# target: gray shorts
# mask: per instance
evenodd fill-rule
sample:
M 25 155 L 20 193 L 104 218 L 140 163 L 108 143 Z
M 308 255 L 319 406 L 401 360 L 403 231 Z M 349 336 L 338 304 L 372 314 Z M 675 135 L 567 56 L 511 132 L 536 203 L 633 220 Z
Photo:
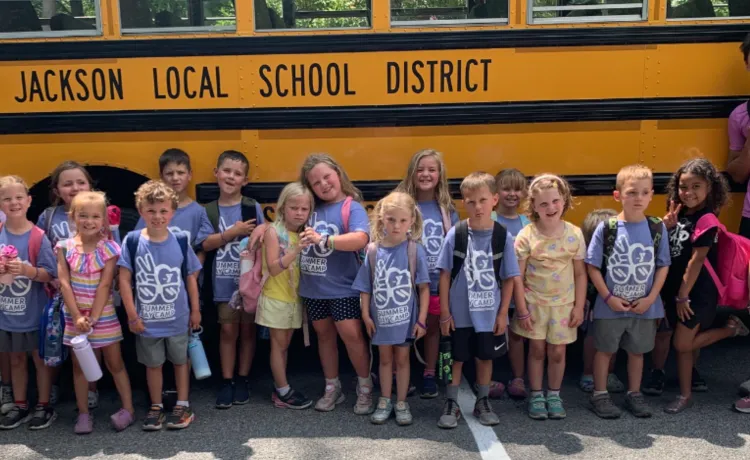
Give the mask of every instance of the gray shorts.
M 152 338 L 136 336 L 136 352 L 138 362 L 150 368 L 154 368 L 162 366 L 165 362 L 167 358 L 175 365 L 183 365 L 187 363 L 188 359 L 188 340 L 189 336 L 186 332 L 185 334 L 171 337 L 157 338 Z
M 31 352 L 37 350 L 39 347 L 39 335 L 38 331 L 26 332 L 18 332 L 0 331 L 0 352 Z
M 642 354 L 647 353 L 653 350 L 657 328 L 657 319 L 626 318 L 619 318 L 615 319 L 598 319 L 594 320 L 594 342 L 596 350 L 607 353 L 616 353 L 620 347 L 631 354 Z

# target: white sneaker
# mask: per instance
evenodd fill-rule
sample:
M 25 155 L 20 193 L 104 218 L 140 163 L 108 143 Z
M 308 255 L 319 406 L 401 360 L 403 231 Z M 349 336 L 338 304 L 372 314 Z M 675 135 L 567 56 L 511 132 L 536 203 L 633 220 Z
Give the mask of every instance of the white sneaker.
M 4 385 L 0 387 L 0 413 L 5 416 L 14 406 L 14 402 L 12 390 L 12 387 Z
M 49 401 L 50 405 L 54 406 L 57 404 L 59 395 L 59 389 L 58 385 L 52 385 L 50 393 L 50 397 Z
M 98 391 L 88 391 L 88 406 L 90 410 L 98 408 L 99 404 L 99 395 Z

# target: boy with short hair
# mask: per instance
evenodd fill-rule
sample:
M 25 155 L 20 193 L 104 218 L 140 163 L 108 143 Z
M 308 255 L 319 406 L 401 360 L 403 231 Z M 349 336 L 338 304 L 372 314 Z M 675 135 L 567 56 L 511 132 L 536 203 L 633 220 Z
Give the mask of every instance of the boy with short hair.
M 141 186 L 136 193 L 136 206 L 146 225 L 146 229 L 130 232 L 123 242 L 123 249 L 118 263 L 120 267 L 119 278 L 123 303 L 127 312 L 129 329 L 136 335 L 136 350 L 138 361 L 147 367 L 147 383 L 152 405 L 143 425 L 145 431 L 160 430 L 165 419 L 162 397 L 163 378 L 162 367 L 167 358 L 173 363 L 177 390 L 177 402 L 172 412 L 166 419 L 167 429 L 181 429 L 187 427 L 195 418 L 188 401 L 189 387 L 188 347 L 189 329 L 200 328 L 201 319 L 197 278 L 201 265 L 185 235 L 169 232 L 169 224 L 178 206 L 178 195 L 168 186 L 160 181 L 149 181 Z
M 478 394 L 474 410 L 474 414 L 483 425 L 496 425 L 500 422 L 490 405 L 488 397 L 494 359 L 505 354 L 507 347 L 505 337 L 508 321 L 508 313 L 515 277 L 521 277 L 512 239 L 502 225 L 492 220 L 492 212 L 499 200 L 495 178 L 490 174 L 478 172 L 468 175 L 461 184 L 461 193 L 469 219 L 460 222 L 447 233 L 439 255 L 437 266 L 441 270 L 439 288 L 441 309 L 440 322 L 442 335 L 450 335 L 453 355 L 452 381 L 446 390 L 446 401 L 437 426 L 444 428 L 455 428 L 462 415 L 457 402 L 458 389 L 461 379 L 463 363 L 476 357 Z M 515 299 L 517 305 L 526 305 L 522 293 L 516 292 Z
M 227 409 L 234 406 L 249 403 L 249 385 L 248 378 L 255 350 L 255 326 L 253 316 L 242 309 L 234 310 L 227 304 L 238 287 L 240 269 L 239 264 L 239 245 L 242 238 L 250 235 L 257 224 L 263 223 L 262 210 L 255 200 L 242 196 L 242 187 L 246 184 L 249 171 L 249 163 L 246 157 L 240 152 L 229 150 L 220 154 L 214 172 L 220 191 L 219 199 L 206 205 L 206 211 L 214 229 L 212 234 L 203 243 L 203 250 L 209 255 L 206 265 L 212 268 L 211 284 L 213 301 L 216 305 L 220 327 L 220 355 L 223 383 L 217 394 L 216 407 L 220 409 Z M 240 385 L 236 386 L 233 378 L 237 353 L 236 341 L 239 337 L 240 342 L 239 363 L 238 370 Z M 208 275 L 205 281 L 209 284 Z
M 586 263 L 589 276 L 598 293 L 593 309 L 595 354 L 594 361 L 594 391 L 591 398 L 592 409 L 600 418 L 618 418 L 621 412 L 613 403 L 607 391 L 607 381 L 610 358 L 621 346 L 628 354 L 628 391 L 625 400 L 626 408 L 637 417 L 651 417 L 651 412 L 640 391 L 643 367 L 643 355 L 653 349 L 659 319 L 664 318 L 664 307 L 659 294 L 666 278 L 671 261 L 667 230 L 661 219 L 646 216 L 645 211 L 653 196 L 653 176 L 650 169 L 641 165 L 622 167 L 617 176 L 614 199 L 622 204 L 622 211 L 617 217 L 601 223 L 596 229 L 587 251 Z

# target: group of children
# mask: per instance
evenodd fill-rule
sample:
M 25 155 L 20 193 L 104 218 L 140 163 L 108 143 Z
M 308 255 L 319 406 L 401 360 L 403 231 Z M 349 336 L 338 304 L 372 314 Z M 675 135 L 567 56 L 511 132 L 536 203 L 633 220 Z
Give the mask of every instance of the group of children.
M 171 148 L 159 160 L 162 181 L 148 181 L 135 194 L 141 221 L 123 240 L 111 225 L 105 195 L 92 190 L 93 182 L 82 165 L 66 161 L 52 175 L 52 194 L 58 204 L 43 213 L 36 228 L 25 216 L 31 202 L 27 185 L 17 176 L 0 177 L 0 207 L 7 219 L 0 232 L 0 252 L 13 245 L 18 255 L 0 258 L 0 275 L 14 275 L 11 284 L 0 284 L 0 348 L 3 414 L 0 429 L 11 429 L 28 422 L 31 429 L 47 428 L 56 418 L 52 399 L 57 368 L 47 367 L 38 355 L 39 321 L 48 299 L 45 287 L 63 297 L 65 323 L 63 344 L 84 333 L 111 373 L 123 406 L 110 420 L 121 431 L 136 421 L 130 385 L 120 349 L 122 330 L 115 311 L 114 293 L 118 283 L 130 331 L 136 336 L 137 361 L 145 366 L 151 404 L 142 429 L 185 428 L 195 419 L 189 403 L 188 333 L 202 325 L 201 312 L 215 307 L 220 327 L 219 345 L 222 380 L 215 407 L 223 409 L 249 402 L 248 378 L 255 349 L 256 323 L 270 330 L 270 362 L 275 388 L 271 399 L 278 408 L 306 409 L 314 403 L 290 385 L 286 377 L 287 355 L 293 332 L 312 321 L 326 385 L 314 409 L 328 412 L 346 400 L 339 377 L 338 337 L 342 339 L 357 376 L 355 412 L 380 425 L 394 415 L 399 426 L 413 423 L 409 406 L 411 345 L 422 338 L 425 366 L 420 394 L 425 399 L 438 397 L 436 370 L 441 336 L 449 337 L 454 362 L 438 427 L 455 428 L 462 416 L 457 400 L 464 362 L 475 360 L 477 399 L 473 414 L 486 426 L 500 423 L 488 400 L 504 392 L 507 386 L 492 380 L 493 360 L 508 352 L 513 376 L 506 389 L 512 398 L 528 398 L 528 415 L 535 419 L 560 419 L 566 416 L 560 390 L 565 370 L 566 346 L 576 341 L 579 328 L 586 333 L 581 389 L 591 392 L 591 409 L 602 418 L 620 417 L 608 391 L 625 390 L 610 370 L 620 347 L 628 353 L 626 408 L 639 418 L 652 415 L 641 391 L 644 353 L 653 352 L 652 376 L 642 392 L 659 395 L 664 388 L 664 367 L 672 340 L 677 354 L 680 396 L 664 410 L 674 414 L 689 407 L 697 373 L 694 366 L 698 350 L 721 339 L 750 332 L 740 320 L 731 315 L 724 327 L 712 329 L 719 295 L 702 261 L 716 261 L 716 229 L 695 236 L 695 225 L 703 214 L 718 214 L 728 197 L 727 182 L 706 159 L 689 160 L 673 175 L 668 187 L 669 209 L 663 219 L 645 216 L 653 194 L 653 176 L 646 166 L 627 166 L 618 173 L 614 197 L 623 210 L 593 210 L 581 229 L 563 219 L 574 202 L 566 180 L 553 174 L 537 175 L 529 185 L 521 172 L 508 168 L 495 176 L 480 172 L 469 174 L 459 186 L 468 219 L 460 221 L 451 198 L 442 154 L 428 149 L 414 155 L 398 188 L 377 203 L 369 218 L 359 191 L 331 155 L 313 153 L 303 163 L 298 181 L 285 186 L 279 198 L 274 222 L 266 224 L 258 203 L 240 194 L 250 172 L 247 157 L 233 150 L 220 154 L 215 173 L 221 196 L 203 208 L 187 195 L 192 172 L 188 155 Z M 262 247 L 262 287 L 254 314 L 231 301 L 238 288 L 241 251 Z M 94 430 L 90 410 L 97 406 L 96 385 L 88 383 L 73 353 L 74 382 L 78 416 L 74 430 L 81 435 Z M 169 416 L 164 412 L 162 367 L 168 359 L 174 366 L 177 402 Z M 36 367 L 38 403 L 32 411 L 26 397 L 28 352 Z M 369 342 L 378 348 L 380 397 L 375 401 Z M 200 284 L 212 294 L 213 306 L 200 303 Z M 40 228 L 46 230 L 46 238 L 34 244 Z M 543 392 L 546 360 L 547 392 Z

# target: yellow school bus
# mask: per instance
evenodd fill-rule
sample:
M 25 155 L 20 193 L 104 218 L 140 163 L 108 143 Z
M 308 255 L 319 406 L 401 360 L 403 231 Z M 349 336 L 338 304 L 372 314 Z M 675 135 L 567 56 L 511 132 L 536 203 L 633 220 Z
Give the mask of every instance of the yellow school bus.
M 168 147 L 182 148 L 191 155 L 198 200 L 207 201 L 218 193 L 210 184 L 217 154 L 228 148 L 245 152 L 251 163 L 249 195 L 272 205 L 284 183 L 296 179 L 302 159 L 311 152 L 330 152 L 340 161 L 370 202 L 383 196 L 402 178 L 411 154 L 426 147 L 444 152 L 455 197 L 461 177 L 474 170 L 494 171 L 514 166 L 530 176 L 545 171 L 566 175 L 575 189 L 580 203 L 568 218 L 577 223 L 594 207 L 611 207 L 615 172 L 624 165 L 642 161 L 656 172 L 656 193 L 662 193 L 670 174 L 688 157 L 702 153 L 723 169 L 727 153 L 726 120 L 731 110 L 746 99 L 750 84 L 738 46 L 750 28 L 750 0 L 70 0 L 0 1 L 0 142 L 3 154 L 2 172 L 18 174 L 33 183 L 37 210 L 45 205 L 49 172 L 61 161 L 71 159 L 86 163 L 115 204 L 132 209 L 132 192 L 144 179 L 158 176 L 157 156 Z M 741 195 L 734 195 L 734 205 L 721 216 L 734 228 L 738 224 Z M 650 212 L 661 216 L 664 206 L 663 196 L 655 200 Z

